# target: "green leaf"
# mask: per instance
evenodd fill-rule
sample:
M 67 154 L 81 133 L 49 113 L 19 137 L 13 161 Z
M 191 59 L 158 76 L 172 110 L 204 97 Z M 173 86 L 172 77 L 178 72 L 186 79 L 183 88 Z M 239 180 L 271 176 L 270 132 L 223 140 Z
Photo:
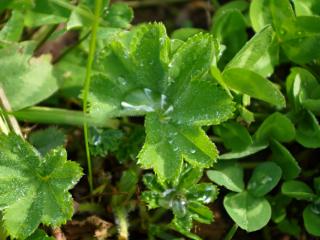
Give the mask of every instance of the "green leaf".
M 207 204 L 214 201 L 217 197 L 218 193 L 218 190 L 216 186 L 212 184 L 208 183 L 200 183 L 198 184 L 191 185 L 188 187 L 188 191 L 186 195 L 186 196 L 189 201 L 196 202 L 199 204 Z
M 237 152 L 231 152 L 225 153 L 219 156 L 219 159 L 226 159 L 224 160 L 233 159 L 241 158 L 252 155 L 268 147 L 268 144 L 255 141 L 245 149 L 241 151 Z
M 271 217 L 271 207 L 269 203 L 266 199 L 253 197 L 251 194 L 245 191 L 244 192 L 233 194 L 235 193 L 230 193 L 225 196 L 223 203 L 226 210 L 230 216 L 239 226 L 241 228 L 249 232 L 257 231 L 265 226 L 269 221 Z
M 271 191 L 278 183 L 280 180 L 282 172 L 281 168 L 276 164 L 272 162 L 266 162 L 260 164 L 255 168 L 249 181 L 247 186 L 248 192 L 257 197 L 261 197 L 265 195 Z
M 296 160 L 288 150 L 281 144 L 277 141 L 276 140 L 272 140 L 270 146 L 272 151 L 272 155 L 271 160 L 281 167 L 282 171 L 282 177 L 286 180 L 290 180 L 295 178 L 299 176 L 301 169 L 297 161 Z
M 303 146 L 309 148 L 316 148 L 320 147 L 320 129 L 318 121 L 316 117 L 309 111 L 305 111 L 305 112 L 300 113 L 300 119 L 297 125 L 296 140 L 299 143 Z
M 50 127 L 43 130 L 34 131 L 30 134 L 28 139 L 31 144 L 44 156 L 45 155 L 53 149 L 64 145 L 65 143 L 65 137 L 64 133 L 60 130 L 54 127 Z
M 19 41 L 23 31 L 24 23 L 24 16 L 21 12 L 17 11 L 12 11 L 12 14 L 10 18 L 3 28 L 1 29 L 0 34 L 0 40 L 8 41 L 17 42 Z
M 160 24 L 151 24 L 138 27 L 133 31 L 129 33 L 124 32 L 117 34 L 111 42 L 108 49 L 102 52 L 97 61 L 97 69 L 100 73 L 95 76 L 92 80 L 90 100 L 90 112 L 93 117 L 103 120 L 110 117 L 147 115 L 145 123 L 147 135 L 145 144 L 139 155 L 139 162 L 143 168 L 154 168 L 161 181 L 174 181 L 181 170 L 183 158 L 195 167 L 203 168 L 211 166 L 217 157 L 217 150 L 200 126 L 206 125 L 217 124 L 230 118 L 235 107 L 230 97 L 207 75 L 213 60 L 215 52 L 215 42 L 209 34 L 199 34 L 192 37 L 177 47 L 174 52 L 170 52 L 170 42 L 166 34 L 164 26 Z
M 178 176 L 181 171 L 182 165 L 182 155 L 185 159 L 185 160 L 194 166 L 202 168 L 211 166 L 217 157 L 217 151 L 214 145 L 206 135 L 204 131 L 199 127 L 188 126 L 171 123 L 162 123 L 155 114 L 147 114 L 145 125 L 147 135 L 145 144 L 138 157 L 139 159 L 139 163 L 145 168 L 153 168 L 162 181 L 166 179 L 173 180 Z
M 314 94 L 319 87 L 319 85 L 315 77 L 307 70 L 303 68 L 295 67 L 290 69 L 291 71 L 289 75 L 286 80 L 286 88 L 289 99 L 293 106 L 296 111 L 300 110 L 304 100 L 308 99 L 310 96 L 311 100 L 315 94 Z
M 235 162 L 218 162 L 215 166 L 215 170 L 211 170 L 207 171 L 207 175 L 210 180 L 221 186 L 223 186 L 231 191 L 240 192 L 244 191 L 243 170 L 240 165 L 239 165 Z
M 317 195 L 320 195 L 320 177 L 317 177 L 313 179 L 314 181 L 313 180 L 314 184 L 314 188 Z
M 56 239 L 52 237 L 48 237 L 46 233 L 43 230 L 37 229 L 33 234 L 26 239 L 27 240 L 53 240 Z
M 320 236 L 320 227 L 319 229 L 320 223 L 320 216 L 319 212 L 315 212 L 312 208 L 312 205 L 309 205 L 304 209 L 303 214 L 304 225 L 308 233 L 309 233 L 315 236 Z
M 269 6 L 272 17 L 273 26 L 275 30 L 279 33 L 280 36 L 284 34 L 285 34 L 286 30 L 285 31 L 285 26 L 288 26 L 293 23 L 293 22 L 295 18 L 295 14 L 291 5 L 290 0 L 284 0 L 280 1 L 276 0 L 268 0 L 270 1 Z
M 299 224 L 296 220 L 291 220 L 285 219 L 279 223 L 278 224 L 277 226 L 281 232 L 286 233 L 293 236 L 297 238 L 301 235 L 301 228 Z
M 201 126 L 206 125 L 218 124 L 229 119 L 233 115 L 234 107 L 233 103 L 226 93 L 218 86 L 214 82 L 204 81 L 192 81 L 189 85 L 184 88 L 184 91 L 172 106 L 173 108 L 172 112 L 169 115 L 172 121 L 178 124 L 193 125 Z
M 97 156 L 105 157 L 110 152 L 114 152 L 118 150 L 120 146 L 122 138 L 124 137 L 124 135 L 122 131 L 118 129 L 108 129 L 90 128 L 89 135 L 89 140 L 88 140 L 92 155 Z M 122 152 L 125 149 L 121 149 Z
M 3 88 L 7 96 L 13 110 L 18 110 L 36 104 L 52 95 L 58 88 L 57 80 L 52 76 L 52 66 L 50 62 L 51 59 L 49 55 L 43 55 L 37 58 L 33 57 L 30 51 L 32 43 L 24 43 L 26 44 L 12 45 L 11 47 L 0 49 L 0 84 Z
M 254 98 L 259 99 L 279 107 L 285 107 L 285 98 L 275 85 L 255 72 L 246 69 L 240 68 L 230 68 L 223 72 L 223 76 L 225 84 L 230 88 L 234 90 L 250 96 Z
M 300 199 L 310 201 L 315 197 L 315 195 L 312 190 L 308 185 L 301 181 L 295 180 L 292 180 L 284 182 L 281 189 L 282 193 L 293 198 L 300 200 Z
M 198 202 L 191 202 L 188 206 L 188 210 L 193 214 L 193 218 L 200 223 L 209 224 L 213 221 L 213 214 L 211 210 L 207 207 L 203 205 Z
M 267 117 L 257 130 L 255 134 L 256 139 L 261 142 L 265 142 L 269 140 L 274 139 L 280 142 L 288 142 L 292 141 L 295 137 L 296 132 L 293 124 L 289 118 L 282 114 L 277 112 L 275 112 Z
M 286 209 L 288 205 L 292 202 L 292 199 L 289 197 L 285 195 L 281 194 L 281 191 L 274 196 L 268 196 L 268 200 L 270 201 L 272 208 L 272 220 L 276 223 L 280 223 L 280 222 L 285 220 L 287 214 Z
M 204 32 L 204 30 L 199 28 L 179 28 L 172 33 L 171 38 L 174 39 L 180 39 L 178 40 L 186 41 L 188 38 L 193 36 L 199 33 Z
M 261 76 L 266 77 L 270 75 L 273 71 L 273 67 L 275 63 L 277 54 L 277 47 L 274 46 L 274 42 L 273 40 L 274 36 L 274 32 L 271 26 L 269 25 L 263 28 L 250 39 L 232 59 L 226 66 L 225 70 L 233 68 L 241 68 L 245 69 L 250 70 L 261 75 Z
M 170 61 L 168 65 L 168 69 L 167 90 L 165 95 L 171 96 L 172 100 L 170 101 L 174 102 L 184 93 L 187 86 L 193 81 L 197 79 L 201 79 L 204 74 L 208 73 L 211 65 L 214 58 L 214 54 L 216 50 L 214 47 L 215 42 L 212 37 L 208 34 L 202 34 L 200 33 L 188 39 L 175 53 Z
M 294 3 L 294 7 L 296 15 L 299 16 L 305 16 L 320 15 L 320 5 L 319 1 L 315 0 L 296 0 L 292 3 Z
M 127 4 L 123 3 L 113 3 L 107 11 L 107 13 L 105 19 L 112 27 L 123 28 L 128 28 L 130 25 L 131 20 L 132 22 L 133 16 L 133 11 Z
M 222 140 L 224 145 L 226 148 L 236 152 L 241 151 L 245 149 L 250 145 L 252 144 L 252 140 L 250 135 L 248 131 L 245 127 L 238 123 L 234 122 L 226 122 L 214 127 L 213 129 L 215 134 L 219 136 Z
M 118 209 L 124 208 L 124 205 L 129 201 L 132 196 L 136 191 L 137 186 L 138 182 L 138 176 L 137 172 L 133 169 L 128 170 L 123 172 L 120 180 L 117 185 L 117 188 L 119 192 L 124 194 L 116 194 L 112 196 L 112 203 L 113 209 L 115 209 L 120 208 Z M 125 209 L 124 209 L 124 211 L 129 211 Z
M 10 235 L 15 238 L 24 239 L 30 235 L 36 230 L 40 223 L 47 225 L 56 226 L 63 224 L 72 217 L 73 211 L 73 205 L 71 196 L 68 192 L 77 182 L 82 175 L 82 171 L 78 164 L 67 160 L 66 151 L 62 148 L 56 148 L 43 157 L 30 145 L 18 136 L 11 134 L 9 135 L 0 135 L 0 147 L 1 151 L 0 158 L 0 170 L 1 174 L 0 193 L 0 205 L 4 215 L 3 216 L 4 224 Z
M 289 59 L 296 63 L 303 64 L 307 63 L 315 59 L 320 57 L 320 52 L 313 50 L 320 47 L 320 16 L 299 16 L 292 22 L 287 21 L 283 23 L 280 32 L 278 33 L 281 43 L 281 45 Z
M 272 18 L 269 6 L 270 4 L 270 0 L 252 0 L 250 6 L 250 18 L 252 26 L 255 32 L 259 32 L 260 31 L 267 25 L 272 23 Z
M 220 9 L 221 11 L 214 15 L 212 28 L 211 32 L 222 44 L 226 46 L 226 50 L 223 53 L 220 62 L 224 66 L 241 48 L 245 44 L 247 40 L 246 26 L 246 22 L 244 17 L 238 9 L 230 8 L 226 10 Z

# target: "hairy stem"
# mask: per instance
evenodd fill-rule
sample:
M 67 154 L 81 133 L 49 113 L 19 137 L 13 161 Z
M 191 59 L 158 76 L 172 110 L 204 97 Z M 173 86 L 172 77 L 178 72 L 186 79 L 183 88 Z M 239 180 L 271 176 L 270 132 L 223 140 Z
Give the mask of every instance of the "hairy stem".
M 84 92 L 83 97 L 83 110 L 84 114 L 88 114 L 88 97 L 90 86 L 91 78 L 92 66 L 93 64 L 96 47 L 97 32 L 99 25 L 99 21 L 100 13 L 102 9 L 102 0 L 95 0 L 95 9 L 94 13 L 95 19 L 93 22 L 92 26 L 92 30 L 89 49 L 89 54 L 86 69 L 86 74 L 83 91 Z M 92 169 L 92 165 L 89 146 L 88 139 L 88 124 L 86 120 L 84 123 L 84 136 L 86 152 L 88 169 L 88 181 L 91 194 L 93 191 L 93 182 Z

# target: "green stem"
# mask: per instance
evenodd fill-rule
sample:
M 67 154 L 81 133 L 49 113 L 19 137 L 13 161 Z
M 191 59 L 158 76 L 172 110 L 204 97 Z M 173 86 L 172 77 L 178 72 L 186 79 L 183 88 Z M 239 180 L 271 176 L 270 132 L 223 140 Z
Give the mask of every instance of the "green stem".
M 93 21 L 93 26 L 98 18 L 98 24 L 99 22 L 101 23 L 105 26 L 107 26 L 109 24 L 102 19 L 100 19 L 100 16 L 96 17 L 96 15 L 82 8 L 62 0 L 49 0 L 53 3 L 71 11 L 75 11 L 76 12 L 83 17 L 84 17 L 92 21 Z M 95 2 L 101 2 L 101 5 L 99 14 L 102 8 L 102 2 L 99 0 Z M 96 8 L 96 5 L 95 6 Z
M 229 231 L 225 237 L 224 240 L 231 240 L 234 236 L 238 228 L 238 225 L 235 223 Z
M 58 108 L 40 107 L 32 107 L 14 112 L 8 112 L 19 120 L 33 123 L 54 124 L 68 125 L 77 126 L 82 126 L 86 120 L 88 124 L 96 126 L 103 127 L 117 128 L 118 124 L 118 120 L 108 119 L 110 120 L 100 121 L 94 118 L 86 117 L 82 111 L 78 111 L 62 109 Z
M 88 97 L 91 79 L 92 66 L 93 64 L 96 47 L 97 32 L 99 25 L 99 20 L 100 14 L 102 7 L 102 0 L 95 0 L 95 9 L 94 13 L 95 19 L 93 22 L 92 26 L 92 30 L 89 48 L 89 54 L 86 69 L 86 74 L 83 91 L 84 91 L 83 98 L 83 110 L 84 114 L 88 114 Z M 84 127 L 84 136 L 86 152 L 88 168 L 88 181 L 91 194 L 93 191 L 93 182 L 92 169 L 92 165 L 89 146 L 88 139 L 88 124 L 85 120 Z

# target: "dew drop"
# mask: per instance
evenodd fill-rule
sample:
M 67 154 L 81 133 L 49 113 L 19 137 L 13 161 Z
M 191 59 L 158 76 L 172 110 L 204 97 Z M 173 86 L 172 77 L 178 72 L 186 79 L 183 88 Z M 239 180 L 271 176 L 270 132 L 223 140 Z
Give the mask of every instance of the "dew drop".
M 193 154 L 196 153 L 196 150 L 193 149 L 189 151 Z

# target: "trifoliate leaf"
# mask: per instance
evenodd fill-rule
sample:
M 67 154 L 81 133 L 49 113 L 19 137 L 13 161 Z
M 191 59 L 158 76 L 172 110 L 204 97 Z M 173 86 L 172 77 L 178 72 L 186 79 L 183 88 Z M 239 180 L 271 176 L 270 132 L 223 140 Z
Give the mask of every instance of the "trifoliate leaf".
M 82 171 L 78 164 L 67 160 L 66 151 L 62 148 L 56 148 L 43 157 L 41 157 L 38 151 L 18 136 L 11 134 L 7 136 L 2 134 L 0 137 L 0 173 L 1 177 L 0 188 L 0 206 L 3 211 L 3 218 L 4 224 L 9 234 L 15 238 L 24 239 L 34 232 L 40 223 L 53 226 L 58 226 L 66 222 L 73 215 L 73 205 L 71 196 L 68 192 L 77 182 L 82 175 Z
M 13 45 L 11 47 L 5 48 L 0 50 L 0 86 L 2 86 L 7 96 L 13 110 L 18 110 L 36 104 L 52 95 L 58 88 L 57 80 L 52 76 L 52 66 L 50 62 L 50 56 L 46 55 L 43 55 L 37 58 L 32 57 L 32 52 L 30 52 L 30 46 L 32 43 Z
M 139 162 L 145 168 L 154 168 L 160 179 L 172 181 L 180 173 L 184 157 L 193 166 L 204 168 L 211 166 L 217 156 L 217 150 L 201 128 L 204 125 L 218 124 L 228 119 L 234 110 L 234 106 L 229 96 L 209 78 L 207 74 L 212 64 L 216 51 L 214 41 L 209 34 L 198 34 L 191 37 L 185 42 L 180 43 L 172 52 L 170 48 L 171 44 L 163 25 L 159 24 L 141 25 L 130 32 L 122 32 L 116 35 L 107 48 L 98 56 L 97 67 L 99 72 L 92 80 L 90 99 L 90 114 L 96 118 L 103 119 L 110 117 L 146 115 L 146 142 L 139 156 Z

